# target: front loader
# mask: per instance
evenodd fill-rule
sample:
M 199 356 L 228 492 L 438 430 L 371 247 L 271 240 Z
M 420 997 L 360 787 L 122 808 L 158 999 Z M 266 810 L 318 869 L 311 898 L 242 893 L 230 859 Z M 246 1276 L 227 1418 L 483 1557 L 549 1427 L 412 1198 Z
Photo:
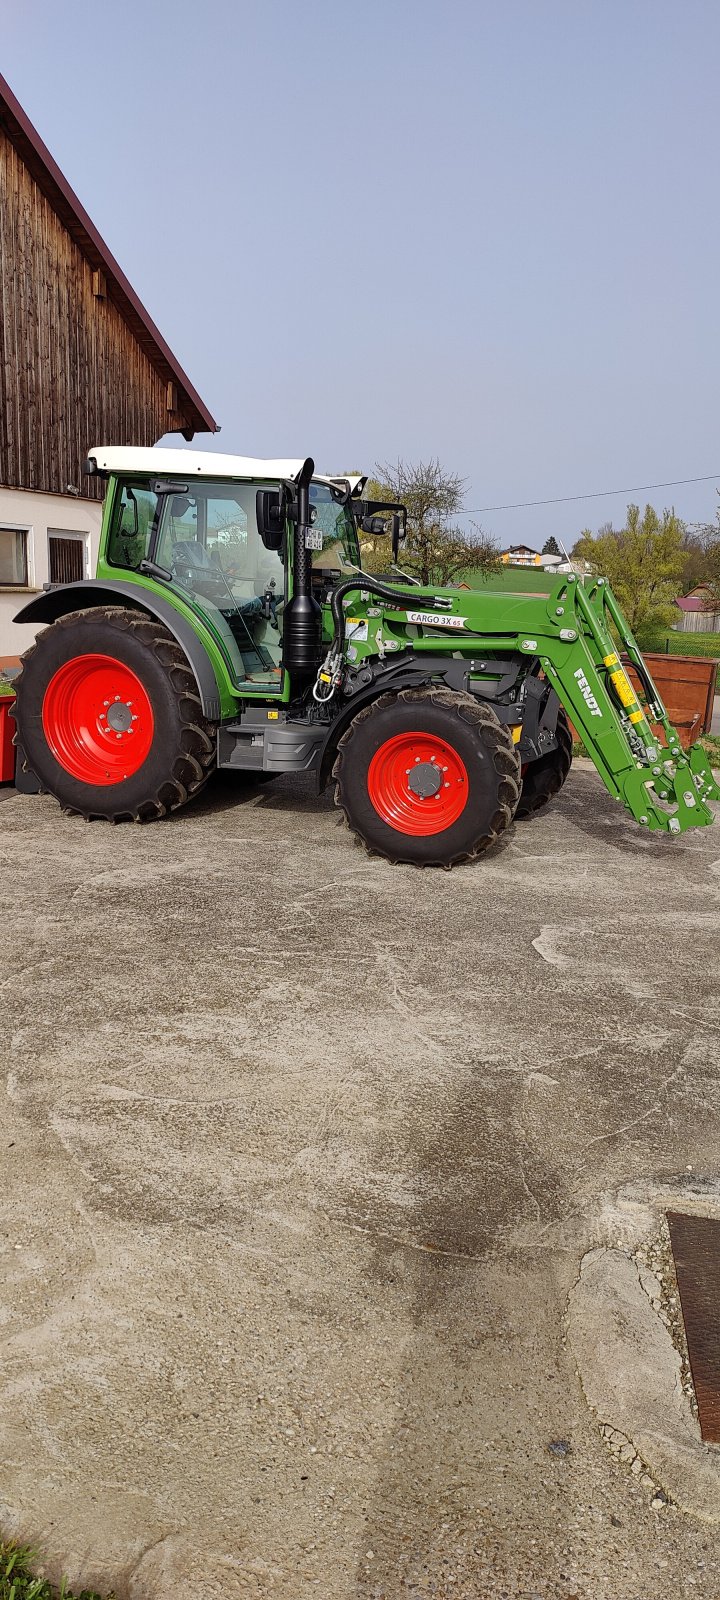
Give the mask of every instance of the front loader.
M 87 467 L 108 479 L 96 579 L 51 588 L 25 606 L 16 620 L 46 625 L 24 657 L 15 706 L 19 787 L 53 794 L 65 810 L 89 818 L 147 821 L 172 813 L 201 790 L 215 766 L 254 776 L 313 771 L 321 787 L 330 780 L 349 827 L 370 852 L 395 862 L 448 867 L 478 856 L 517 818 L 531 816 L 562 787 L 572 758 L 571 718 L 610 793 L 648 829 L 677 833 L 713 821 L 709 804 L 720 792 L 701 750 L 683 751 L 623 615 L 606 582 L 529 569 L 490 575 L 478 591 L 422 587 L 401 576 L 379 579 L 362 571 L 359 529 L 378 534 L 384 513 L 392 516 L 392 561 L 397 564 L 404 509 L 362 499 L 364 480 L 319 477 L 311 460 L 264 461 L 176 450 L 97 448 Z M 638 699 L 618 655 L 627 652 L 642 686 Z

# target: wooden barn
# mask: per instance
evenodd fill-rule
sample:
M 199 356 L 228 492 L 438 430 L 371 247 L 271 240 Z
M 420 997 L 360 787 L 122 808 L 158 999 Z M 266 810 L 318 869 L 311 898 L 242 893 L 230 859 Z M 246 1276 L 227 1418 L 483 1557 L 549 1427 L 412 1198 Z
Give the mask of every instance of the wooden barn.
M 675 602 L 681 614 L 681 621 L 677 626 L 679 631 L 689 633 L 720 632 L 720 611 L 716 611 L 711 591 L 704 585 L 699 585 L 687 595 L 678 598 Z
M 27 627 L 13 627 L 12 618 L 28 594 L 49 581 L 68 581 L 92 573 L 100 524 L 102 485 L 82 475 L 89 448 L 100 443 L 151 445 L 167 433 L 215 432 L 216 424 L 4 79 L 0 76 L 0 663 L 27 647 L 31 635 Z

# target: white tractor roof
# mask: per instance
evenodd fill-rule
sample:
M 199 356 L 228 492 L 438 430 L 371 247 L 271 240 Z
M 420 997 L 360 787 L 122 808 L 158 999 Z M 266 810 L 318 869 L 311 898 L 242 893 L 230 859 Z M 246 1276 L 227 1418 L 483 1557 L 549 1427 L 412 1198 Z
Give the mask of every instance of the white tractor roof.
M 100 471 L 114 473 L 138 472 L 171 477 L 191 478 L 201 476 L 215 478 L 284 480 L 295 481 L 305 464 L 305 458 L 264 460 L 211 452 L 166 448 L 144 448 L 108 446 L 92 448 L 88 453 Z

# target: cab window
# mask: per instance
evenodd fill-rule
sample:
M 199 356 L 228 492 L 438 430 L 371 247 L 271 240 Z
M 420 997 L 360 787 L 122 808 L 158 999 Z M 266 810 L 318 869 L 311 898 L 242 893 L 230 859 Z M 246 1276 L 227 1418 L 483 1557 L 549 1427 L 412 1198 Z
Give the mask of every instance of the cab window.
M 120 493 L 116 497 L 108 543 L 108 560 L 112 565 L 136 571 L 143 560 L 148 558 L 157 510 L 158 498 L 146 484 L 122 484 Z

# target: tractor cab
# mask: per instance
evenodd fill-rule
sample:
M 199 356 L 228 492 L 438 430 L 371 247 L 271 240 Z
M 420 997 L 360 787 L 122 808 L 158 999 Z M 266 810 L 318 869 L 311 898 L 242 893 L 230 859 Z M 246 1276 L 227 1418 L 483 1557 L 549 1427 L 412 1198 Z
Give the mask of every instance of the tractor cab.
M 123 572 L 163 582 L 212 630 L 237 688 L 273 694 L 282 692 L 283 612 L 292 589 L 291 554 L 284 536 L 273 549 L 258 522 L 258 490 L 278 488 L 257 478 L 247 482 L 229 481 L 203 475 L 192 478 L 181 471 L 164 476 L 116 475 L 107 538 L 97 575 L 117 578 Z M 309 485 L 309 529 L 312 592 L 321 603 L 336 584 L 357 570 L 361 562 L 356 518 L 350 504 L 353 483 L 317 477 Z

